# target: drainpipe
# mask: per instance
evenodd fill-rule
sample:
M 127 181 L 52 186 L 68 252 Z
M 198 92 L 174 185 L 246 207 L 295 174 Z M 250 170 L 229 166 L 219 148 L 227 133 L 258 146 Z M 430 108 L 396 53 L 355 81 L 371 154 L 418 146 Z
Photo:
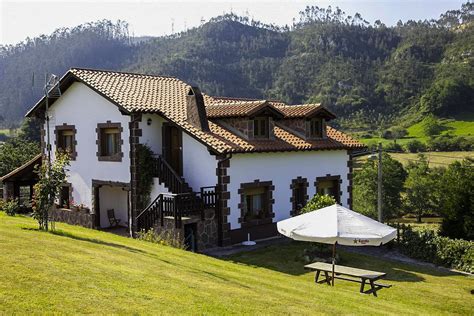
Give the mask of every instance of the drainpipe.
M 137 227 L 136 218 L 138 210 L 137 209 L 138 200 L 137 191 L 138 178 L 139 176 L 137 172 L 137 149 L 139 134 L 139 122 L 141 122 L 141 114 L 131 114 L 131 118 L 129 124 L 130 142 L 130 192 L 131 198 L 129 203 L 130 207 L 130 212 L 131 218 L 130 233 L 131 237 L 136 237 Z
M 223 159 L 219 159 L 217 165 L 218 169 L 217 182 L 217 194 L 218 198 L 216 210 L 217 214 L 218 225 L 217 229 L 218 235 L 218 246 L 223 246 L 223 232 L 222 228 L 223 222 L 223 208 L 221 202 L 222 190 L 222 186 L 227 185 L 222 183 L 222 181 L 223 175 L 220 174 L 222 167 L 221 166 L 232 158 L 232 153 L 230 153 L 229 156 L 225 156 Z

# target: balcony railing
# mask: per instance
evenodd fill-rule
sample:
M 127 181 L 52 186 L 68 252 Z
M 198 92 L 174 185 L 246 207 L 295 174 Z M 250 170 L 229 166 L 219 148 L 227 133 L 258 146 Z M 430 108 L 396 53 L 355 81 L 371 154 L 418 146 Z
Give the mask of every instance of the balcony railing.
M 180 228 L 182 224 L 182 218 L 199 215 L 204 219 L 204 210 L 216 207 L 217 201 L 217 196 L 215 187 L 202 187 L 199 193 L 192 192 L 188 193 L 172 194 L 163 193 L 159 195 L 137 216 L 137 226 L 138 230 L 148 230 L 158 223 L 163 226 L 165 217 L 173 217 L 175 222 L 175 227 Z

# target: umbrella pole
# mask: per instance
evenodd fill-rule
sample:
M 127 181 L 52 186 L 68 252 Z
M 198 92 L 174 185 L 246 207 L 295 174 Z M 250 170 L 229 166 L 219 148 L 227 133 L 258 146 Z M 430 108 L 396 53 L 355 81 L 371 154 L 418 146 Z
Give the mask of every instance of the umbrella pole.
M 332 286 L 334 286 L 335 269 L 335 262 L 336 246 L 337 242 L 335 242 L 333 246 L 333 252 L 332 269 L 332 279 L 331 277 Z

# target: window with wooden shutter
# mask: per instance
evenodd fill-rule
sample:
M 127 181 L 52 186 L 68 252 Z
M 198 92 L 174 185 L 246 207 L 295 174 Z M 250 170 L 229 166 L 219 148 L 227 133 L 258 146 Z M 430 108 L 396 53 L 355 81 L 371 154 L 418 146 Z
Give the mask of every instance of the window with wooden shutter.
M 121 134 L 122 128 L 120 127 L 120 123 L 104 123 L 102 124 L 98 124 L 97 132 L 98 134 L 98 156 L 99 160 L 104 161 L 120 161 L 123 156 L 121 149 L 122 141 Z
M 312 118 L 309 123 L 309 137 L 312 138 L 322 138 L 323 136 L 323 122 L 321 118 Z
M 70 125 L 62 124 L 64 125 L 59 125 L 55 127 L 56 141 L 55 139 L 56 149 L 60 152 L 64 152 L 69 154 L 70 160 L 75 160 L 77 155 L 76 150 L 76 142 L 75 138 L 76 132 L 74 125 Z
M 269 121 L 268 117 L 257 117 L 253 119 L 254 125 L 253 123 L 254 131 L 254 138 L 268 138 L 269 136 Z

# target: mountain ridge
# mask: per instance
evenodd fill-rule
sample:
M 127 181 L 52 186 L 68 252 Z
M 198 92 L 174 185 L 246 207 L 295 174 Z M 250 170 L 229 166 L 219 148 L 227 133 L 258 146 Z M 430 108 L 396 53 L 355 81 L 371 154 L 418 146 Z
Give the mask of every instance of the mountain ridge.
M 264 24 L 231 14 L 215 18 L 201 26 L 176 35 L 135 41 L 128 36 L 128 25 L 122 21 L 115 23 L 105 20 L 86 24 L 70 29 L 59 29 L 50 35 L 28 40 L 17 46 L 0 46 L 0 101 L 0 126 L 17 125 L 26 111 L 41 95 L 41 88 L 36 75 L 51 71 L 61 76 L 69 67 L 97 68 L 157 75 L 169 75 L 200 86 L 203 91 L 211 95 L 265 99 L 279 99 L 291 104 L 311 102 L 320 102 L 338 114 L 337 125 L 349 130 L 376 129 L 398 124 L 414 123 L 431 114 L 444 117 L 473 112 L 474 94 L 474 57 L 473 4 L 465 3 L 460 10 L 448 11 L 436 21 L 409 21 L 389 28 L 378 21 L 371 26 L 359 15 L 348 17 L 342 11 L 312 7 L 302 12 L 299 21 L 290 28 L 282 28 Z M 36 84 L 32 84 L 34 72 Z

